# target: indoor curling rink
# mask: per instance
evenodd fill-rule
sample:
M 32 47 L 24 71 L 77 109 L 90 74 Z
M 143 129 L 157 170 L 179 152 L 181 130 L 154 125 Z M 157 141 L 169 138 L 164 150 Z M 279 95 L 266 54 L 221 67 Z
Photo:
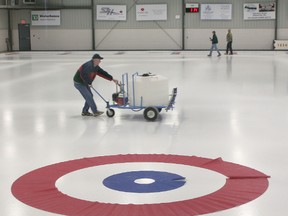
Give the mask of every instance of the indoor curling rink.
M 62 52 L 16 52 L 0 54 L 0 124 L 1 202 L 0 215 L 9 216 L 89 215 L 96 216 L 190 216 L 194 215 L 225 216 L 282 216 L 287 214 L 288 188 L 287 184 L 288 146 L 288 54 L 284 51 L 239 51 L 235 56 L 227 55 L 207 57 L 208 52 L 200 51 L 97 51 L 104 59 L 100 66 L 120 81 L 123 73 L 132 74 L 136 72 L 143 74 L 149 72 L 167 77 L 169 82 L 169 90 L 177 86 L 178 92 L 174 109 L 167 112 L 162 111 L 156 121 L 151 122 L 144 119 L 142 111 L 135 112 L 129 109 L 115 109 L 115 116 L 110 118 L 104 114 L 97 117 L 82 117 L 81 112 L 84 101 L 73 85 L 72 77 L 81 64 L 91 59 L 95 52 Z M 92 85 L 109 101 L 117 88 L 114 83 L 98 77 Z M 105 111 L 105 101 L 93 94 L 99 109 Z

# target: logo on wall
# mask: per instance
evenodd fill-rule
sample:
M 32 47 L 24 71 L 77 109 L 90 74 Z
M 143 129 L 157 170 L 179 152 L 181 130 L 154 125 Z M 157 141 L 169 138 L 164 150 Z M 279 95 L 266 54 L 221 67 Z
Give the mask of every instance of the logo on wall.
M 32 25 L 37 26 L 60 26 L 61 22 L 61 15 L 60 11 L 31 11 L 31 21 Z
M 108 7 L 105 7 L 101 8 L 101 9 L 100 13 L 103 14 L 103 13 L 107 15 L 119 15 L 123 14 L 123 12 L 121 9 L 119 12 L 115 12 L 114 9 L 112 9 Z
M 97 5 L 97 20 L 114 20 L 121 21 L 126 20 L 126 5 Z
M 38 21 L 39 19 L 39 15 L 32 15 L 32 21 Z

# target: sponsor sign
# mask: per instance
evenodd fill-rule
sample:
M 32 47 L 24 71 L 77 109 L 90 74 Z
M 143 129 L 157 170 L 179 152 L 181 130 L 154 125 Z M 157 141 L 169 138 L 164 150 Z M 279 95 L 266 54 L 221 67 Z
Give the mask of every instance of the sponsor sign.
M 271 3 L 254 3 L 244 4 L 244 10 L 243 8 L 244 16 L 244 20 L 262 20 L 271 19 L 275 19 L 276 15 L 276 4 L 273 2 L 269 2 Z
M 201 4 L 201 20 L 231 20 L 232 18 L 232 4 Z
M 101 20 L 124 21 L 126 20 L 126 16 L 127 12 L 126 11 L 126 5 L 97 5 L 97 15 L 96 19 L 99 20 Z
M 136 5 L 136 20 L 139 21 L 152 21 L 163 20 L 167 20 L 167 4 L 146 4 L 142 5 Z
M 49 11 L 45 10 L 47 11 L 31 11 L 31 24 L 34 26 L 60 26 L 61 22 L 61 16 L 60 11 L 56 10 L 58 11 L 47 10 Z

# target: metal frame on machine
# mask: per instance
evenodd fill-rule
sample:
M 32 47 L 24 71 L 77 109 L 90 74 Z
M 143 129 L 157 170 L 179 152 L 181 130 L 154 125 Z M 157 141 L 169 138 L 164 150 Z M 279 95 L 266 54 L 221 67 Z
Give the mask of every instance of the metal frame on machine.
M 123 74 L 122 77 L 122 83 L 118 84 L 118 86 L 120 87 L 120 91 L 116 85 L 116 90 L 118 94 L 121 94 L 122 103 L 116 103 L 114 100 L 112 105 L 109 101 L 107 101 L 92 85 L 91 87 L 100 97 L 106 104 L 107 112 L 106 110 L 106 114 L 108 117 L 112 117 L 116 114 L 113 108 L 124 109 L 129 109 L 133 111 L 140 111 L 144 109 L 144 118 L 149 121 L 155 121 L 158 117 L 159 113 L 164 109 L 167 111 L 174 108 L 174 106 L 177 94 L 177 88 L 173 88 L 172 93 L 170 96 L 170 100 L 168 102 L 166 106 L 161 105 L 149 106 L 144 106 L 143 103 L 143 98 L 141 95 L 140 101 L 141 101 L 140 105 L 136 105 L 135 102 L 136 101 L 135 94 L 135 77 L 138 76 L 138 72 L 137 72 L 132 75 L 132 94 L 133 102 L 129 101 L 129 92 L 128 77 L 128 73 Z

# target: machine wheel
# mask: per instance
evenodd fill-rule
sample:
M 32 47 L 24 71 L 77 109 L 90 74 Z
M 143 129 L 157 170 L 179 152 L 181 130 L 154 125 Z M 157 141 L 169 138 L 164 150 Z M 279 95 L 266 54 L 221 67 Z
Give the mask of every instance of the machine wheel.
M 159 112 L 157 108 L 153 107 L 147 107 L 144 111 L 144 118 L 149 121 L 155 121 L 157 119 Z
M 108 117 L 113 117 L 115 115 L 115 111 L 112 109 L 107 109 L 106 114 Z

